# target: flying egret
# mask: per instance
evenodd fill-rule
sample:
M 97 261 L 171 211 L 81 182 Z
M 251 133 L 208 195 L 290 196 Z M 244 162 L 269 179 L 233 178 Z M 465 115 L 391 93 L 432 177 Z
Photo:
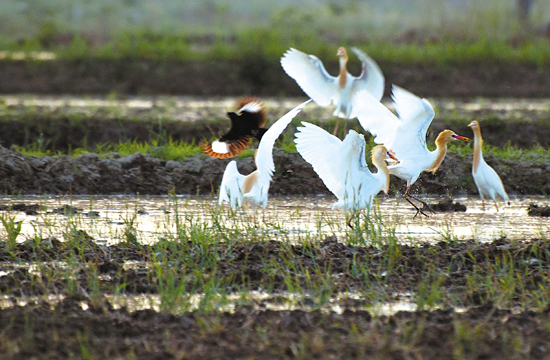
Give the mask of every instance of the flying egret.
M 275 142 L 280 135 L 292 120 L 310 100 L 308 100 L 290 111 L 274 123 L 263 135 L 259 144 L 255 157 L 255 161 L 257 169 L 248 175 L 244 175 L 240 174 L 237 168 L 237 162 L 234 160 L 228 164 L 223 175 L 219 195 L 219 203 L 228 202 L 233 210 L 243 205 L 244 201 L 248 203 L 254 208 L 261 206 L 265 209 L 267 204 L 268 192 L 274 169 L 272 150 Z
M 374 60 L 360 50 L 354 47 L 352 50 L 362 62 L 362 71 L 358 78 L 352 75 L 347 71 L 348 56 L 345 47 L 340 47 L 337 52 L 340 70 L 338 76 L 334 77 L 327 72 L 320 59 L 313 55 L 309 55 L 293 48 L 287 51 L 280 60 L 282 67 L 289 76 L 294 79 L 306 94 L 316 103 L 320 106 L 329 106 L 331 103 L 337 105 L 333 115 L 344 118 L 350 118 L 352 110 L 352 101 L 355 94 L 361 90 L 365 90 L 371 93 L 376 99 L 381 100 L 383 95 L 385 82 L 383 74 Z M 337 133 L 338 122 L 333 133 Z
M 428 100 L 420 98 L 404 89 L 394 85 L 392 89 L 392 96 L 398 117 L 389 110 L 367 91 L 360 91 L 354 99 L 353 110 L 353 116 L 357 116 L 360 123 L 365 130 L 370 132 L 375 137 L 374 142 L 378 144 L 382 144 L 388 149 L 399 159 L 399 163 L 388 166 L 389 173 L 407 181 L 407 186 L 404 197 L 417 210 L 415 217 L 419 213 L 427 216 L 424 211 L 412 202 L 411 198 L 417 200 L 429 209 L 426 203 L 410 194 L 411 187 L 423 171 L 435 173 L 438 169 L 445 157 L 448 143 L 455 140 L 470 141 L 467 137 L 460 136 L 450 130 L 443 130 L 435 140 L 436 149 L 430 152 L 426 145 L 426 132 L 434 117 L 435 113 Z
M 211 144 L 205 141 L 201 141 L 199 145 L 202 151 L 206 154 L 212 157 L 223 159 L 234 157 L 243 151 L 249 146 L 250 140 L 253 137 L 260 141 L 266 129 L 262 128 L 266 122 L 266 111 L 259 99 L 252 97 L 238 99 L 236 106 L 239 110 L 236 112 L 228 112 L 227 114 L 231 121 L 231 128 L 228 133 L 222 136 Z
M 494 169 L 485 162 L 482 152 L 482 148 L 483 140 L 481 134 L 480 126 L 478 121 L 474 120 L 468 126 L 473 130 L 474 136 L 474 150 L 472 168 L 472 174 L 480 196 L 482 200 L 482 207 L 484 212 L 485 206 L 484 201 L 487 196 L 494 201 L 497 213 L 499 209 L 496 200 L 497 196 L 509 204 L 509 198 L 505 190 L 500 178 Z
M 364 208 L 370 211 L 373 199 L 380 191 L 388 192 L 390 176 L 385 158 L 397 159 L 381 145 L 372 148 L 372 161 L 378 172 L 374 174 L 370 172 L 365 159 L 365 141 L 364 136 L 351 129 L 343 141 L 319 127 L 303 121 L 303 127 L 299 127 L 295 137 L 296 149 L 307 162 L 311 164 L 314 170 L 320 177 L 329 190 L 336 196 L 338 201 L 332 207 L 354 212 Z M 347 224 L 351 227 L 351 217 Z

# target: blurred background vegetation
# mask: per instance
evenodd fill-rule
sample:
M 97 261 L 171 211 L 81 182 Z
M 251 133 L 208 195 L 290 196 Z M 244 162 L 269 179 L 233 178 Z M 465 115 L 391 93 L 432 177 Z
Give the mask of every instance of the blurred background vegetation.
M 95 57 L 118 58 L 131 57 L 161 59 L 240 58 L 243 54 L 258 53 L 278 57 L 291 45 L 322 56 L 333 56 L 335 47 L 342 45 L 361 45 L 375 58 L 393 61 L 423 61 L 440 58 L 461 61 L 500 59 L 533 62 L 540 65 L 550 58 L 550 1 L 543 0 L 319 0 L 266 2 L 262 0 L 120 0 L 1 0 L 0 5 L 0 49 L 4 58 L 11 56 L 9 51 L 52 51 L 59 57 L 72 58 Z

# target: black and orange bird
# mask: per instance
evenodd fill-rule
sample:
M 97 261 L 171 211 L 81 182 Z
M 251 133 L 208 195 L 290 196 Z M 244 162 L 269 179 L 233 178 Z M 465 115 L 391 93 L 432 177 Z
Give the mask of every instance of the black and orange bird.
M 209 156 L 221 159 L 231 158 L 238 155 L 248 147 L 252 138 L 256 138 L 259 142 L 267 129 L 263 128 L 266 122 L 266 111 L 263 104 L 258 98 L 251 97 L 237 99 L 236 106 L 239 110 L 235 112 L 228 112 L 227 115 L 231 121 L 231 127 L 229 131 L 211 144 L 203 140 L 199 145 L 202 151 Z

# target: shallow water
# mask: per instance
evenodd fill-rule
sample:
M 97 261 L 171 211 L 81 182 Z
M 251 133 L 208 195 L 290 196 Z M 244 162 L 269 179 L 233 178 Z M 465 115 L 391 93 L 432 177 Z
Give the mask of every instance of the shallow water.
M 14 221 L 22 221 L 22 230 L 18 239 L 55 237 L 61 240 L 75 229 L 85 231 L 100 243 L 110 244 L 125 240 L 130 230 L 140 243 L 152 243 L 161 238 L 178 238 L 178 229 L 185 229 L 183 236 L 188 236 L 191 229 L 200 229 L 212 232 L 242 231 L 241 236 L 250 238 L 299 242 L 307 239 L 322 240 L 329 236 L 336 236 L 342 241 L 355 232 L 347 226 L 347 214 L 330 208 L 335 199 L 331 196 L 289 197 L 272 197 L 265 212 L 259 211 L 255 214 L 250 209 L 233 212 L 226 206 L 218 207 L 216 200 L 209 197 L 181 196 L 23 196 L 13 197 L 7 196 L 0 199 L 0 205 L 29 204 L 39 204 L 42 208 L 37 215 L 27 215 L 23 212 L 9 211 L 0 212 L 1 217 L 14 217 Z M 501 206 L 498 212 L 490 202 L 484 212 L 478 196 L 454 198 L 468 208 L 466 212 L 432 214 L 429 218 L 417 216 L 411 206 L 400 198 L 388 197 L 379 197 L 379 206 L 371 212 L 371 220 L 383 239 L 394 234 L 400 241 L 405 242 L 475 239 L 479 241 L 491 241 L 504 237 L 511 239 L 526 239 L 546 237 L 550 235 L 550 219 L 528 216 L 526 208 L 531 203 L 549 206 L 550 200 L 545 197 L 514 197 L 510 206 Z M 75 215 L 55 214 L 53 210 L 69 204 L 79 210 Z M 435 203 L 443 198 L 424 198 L 430 203 Z M 361 224 L 364 224 L 365 213 L 361 213 Z M 5 230 L 2 226 L 0 234 L 5 235 Z
M 131 96 L 121 99 L 105 96 L 83 97 L 65 96 L 29 95 L 2 95 L 0 99 L 0 114 L 8 112 L 27 111 L 32 108 L 43 112 L 51 112 L 67 114 L 82 114 L 109 117 L 126 116 L 146 119 L 155 118 L 167 118 L 183 121 L 193 121 L 224 118 L 226 110 L 234 110 L 235 97 L 155 96 Z M 473 118 L 489 114 L 496 118 L 539 119 L 550 112 L 550 99 L 512 99 L 508 98 L 494 99 L 483 98 L 467 99 L 459 99 L 429 98 L 439 117 L 449 116 L 458 117 Z M 304 98 L 268 98 L 262 98 L 271 119 L 280 116 L 304 101 Z M 305 119 L 326 120 L 333 119 L 331 111 L 312 103 L 303 110 L 300 117 Z M 391 109 L 393 105 L 389 98 L 385 98 L 383 103 Z

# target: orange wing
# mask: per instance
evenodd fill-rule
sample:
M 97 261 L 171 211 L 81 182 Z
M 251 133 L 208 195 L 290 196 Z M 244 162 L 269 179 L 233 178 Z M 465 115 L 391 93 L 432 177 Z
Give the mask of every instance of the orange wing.
M 202 152 L 211 157 L 222 159 L 232 158 L 232 157 L 236 156 L 245 150 L 249 145 L 250 141 L 250 137 L 246 136 L 246 137 L 240 139 L 232 142 L 219 142 L 217 139 L 212 145 L 204 140 L 200 142 L 199 146 Z M 213 144 L 215 148 L 216 147 L 221 146 L 221 150 L 226 151 L 224 152 L 218 151 L 218 152 L 213 149 Z
M 231 112 L 227 114 L 231 120 L 232 126 L 228 133 L 222 136 L 211 144 L 203 140 L 199 145 L 202 152 L 209 156 L 221 159 L 225 159 L 233 157 L 245 150 L 249 146 L 252 136 L 260 140 L 265 131 L 262 127 L 266 122 L 266 116 L 267 114 L 262 102 L 257 97 L 244 97 L 238 99 L 235 105 L 237 109 L 237 113 Z

